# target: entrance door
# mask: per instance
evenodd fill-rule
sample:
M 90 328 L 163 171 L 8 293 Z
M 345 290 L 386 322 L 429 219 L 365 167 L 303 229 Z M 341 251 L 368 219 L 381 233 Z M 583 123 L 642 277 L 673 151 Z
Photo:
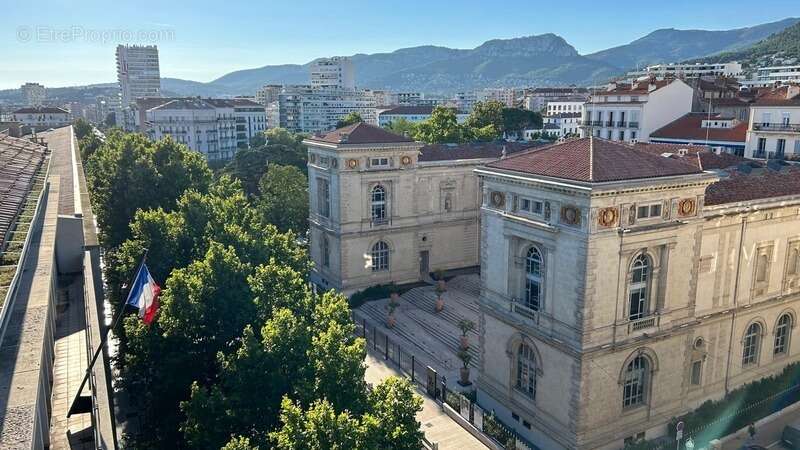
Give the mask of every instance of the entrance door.
M 419 260 L 420 266 L 420 275 L 424 277 L 427 276 L 430 270 L 429 267 L 429 251 L 425 250 L 420 252 Z

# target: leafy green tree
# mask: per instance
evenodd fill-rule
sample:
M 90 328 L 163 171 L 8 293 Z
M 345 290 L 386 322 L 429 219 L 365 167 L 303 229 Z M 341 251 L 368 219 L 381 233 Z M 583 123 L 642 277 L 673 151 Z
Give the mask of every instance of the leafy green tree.
M 242 149 L 236 152 L 234 156 L 223 170 L 223 173 L 230 175 L 241 181 L 243 187 L 248 196 L 254 196 L 258 194 L 258 185 L 259 181 L 264 174 L 268 163 L 268 155 L 265 147 L 260 147 L 249 149 Z
M 129 225 L 138 209 L 162 208 L 171 209 L 181 194 L 190 188 L 205 192 L 211 180 L 211 173 L 202 155 L 168 138 L 154 143 L 141 135 L 113 133 L 107 136 L 106 142 L 90 156 L 87 162 L 87 180 L 92 193 L 93 207 L 99 226 L 101 242 L 107 251 L 116 248 L 130 236 Z
M 420 424 L 415 417 L 422 408 L 423 400 L 415 394 L 413 385 L 406 378 L 390 377 L 381 382 L 370 392 L 368 400 L 369 410 L 362 419 L 366 448 L 381 448 L 399 450 L 415 450 L 420 448 L 423 433 L 420 429 Z
M 541 128 L 542 124 L 542 119 L 541 114 L 529 110 L 518 108 L 503 108 L 502 113 L 503 125 L 502 130 L 506 133 L 520 133 L 527 128 Z
M 90 157 L 102 146 L 102 140 L 93 133 L 89 133 L 83 137 L 78 139 L 78 146 L 80 153 L 81 157 L 81 161 L 85 164 Z
M 313 403 L 308 410 L 304 411 L 299 405 L 286 398 L 281 405 L 281 420 L 284 426 L 273 434 L 273 440 L 276 448 L 280 450 L 359 450 L 364 449 L 363 443 L 359 441 L 362 434 L 358 420 L 346 412 L 337 413 L 327 400 L 320 400 Z
M 266 145 L 267 141 L 265 134 L 262 132 L 254 136 L 250 139 L 249 146 L 254 148 L 259 147 Z
M 257 446 L 251 446 L 249 438 L 238 436 L 240 437 L 235 437 L 224 446 L 221 450 L 257 450 L 260 448 Z
M 415 138 L 427 143 L 459 143 L 465 141 L 465 129 L 457 122 L 456 113 L 452 108 L 448 108 L 437 106 L 433 111 L 430 118 L 418 124 L 417 123 Z
M 298 234 L 304 234 L 308 227 L 307 222 L 309 204 L 308 193 L 308 180 L 302 171 L 292 166 L 284 166 L 277 164 L 270 164 L 259 183 L 259 194 L 257 202 L 260 211 L 267 223 L 274 224 L 280 231 L 287 231 L 291 230 Z
M 356 123 L 363 122 L 363 120 L 360 114 L 356 112 L 350 112 L 345 116 L 338 121 L 335 128 L 340 128 L 348 126 Z
M 384 126 L 384 128 L 396 134 L 412 137 L 416 135 L 417 129 L 416 124 L 404 118 L 402 118 L 392 121 Z
M 504 103 L 497 101 L 487 101 L 485 102 L 476 102 L 473 107 L 472 111 L 465 122 L 465 126 L 472 129 L 482 129 L 488 126 L 493 126 L 494 130 L 498 136 L 504 131 L 504 119 L 503 115 Z
M 93 133 L 93 126 L 89 122 L 82 118 L 79 118 L 73 122 L 73 129 L 76 136 L 79 140 Z

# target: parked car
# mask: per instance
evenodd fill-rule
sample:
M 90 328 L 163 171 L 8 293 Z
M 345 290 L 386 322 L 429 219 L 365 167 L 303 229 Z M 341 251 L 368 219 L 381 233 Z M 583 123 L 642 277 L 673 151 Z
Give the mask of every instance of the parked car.
M 786 448 L 793 449 L 800 449 L 800 420 L 791 424 L 786 425 L 782 433 L 781 440 L 783 444 Z

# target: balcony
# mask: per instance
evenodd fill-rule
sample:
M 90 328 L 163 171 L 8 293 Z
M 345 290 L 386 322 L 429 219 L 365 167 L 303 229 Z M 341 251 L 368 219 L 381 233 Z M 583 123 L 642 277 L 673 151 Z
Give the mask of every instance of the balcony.
M 655 314 L 638 319 L 632 320 L 628 322 L 628 332 L 630 333 L 643 330 L 649 328 L 658 327 L 660 315 Z
M 606 121 L 605 124 L 606 127 L 613 127 L 615 123 L 614 121 Z
M 639 122 L 637 121 L 629 121 L 628 123 L 628 127 L 631 128 L 639 128 Z
M 753 130 L 760 131 L 782 132 L 795 133 L 800 133 L 800 124 L 784 123 L 753 123 Z
M 625 128 L 626 126 L 626 122 L 624 121 L 617 121 L 616 124 L 617 127 L 621 128 Z
M 521 298 L 512 298 L 510 305 L 511 312 L 518 314 L 532 321 L 537 324 L 539 323 L 539 312 L 533 309 L 526 306 Z

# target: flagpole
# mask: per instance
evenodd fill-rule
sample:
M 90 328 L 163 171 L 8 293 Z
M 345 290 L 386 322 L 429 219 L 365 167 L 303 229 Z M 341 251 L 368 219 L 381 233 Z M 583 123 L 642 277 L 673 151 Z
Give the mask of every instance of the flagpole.
M 133 283 L 128 288 L 128 295 L 126 295 L 110 327 L 106 329 L 102 339 L 95 352 L 86 370 L 85 374 L 68 411 L 67 417 L 69 418 L 74 413 L 89 412 L 84 410 L 79 403 L 80 395 L 88 380 L 95 363 L 106 344 L 111 330 L 115 329 L 120 320 L 123 315 Z M 135 278 L 144 264 L 149 250 L 145 247 L 144 253 L 138 266 L 133 276 Z

